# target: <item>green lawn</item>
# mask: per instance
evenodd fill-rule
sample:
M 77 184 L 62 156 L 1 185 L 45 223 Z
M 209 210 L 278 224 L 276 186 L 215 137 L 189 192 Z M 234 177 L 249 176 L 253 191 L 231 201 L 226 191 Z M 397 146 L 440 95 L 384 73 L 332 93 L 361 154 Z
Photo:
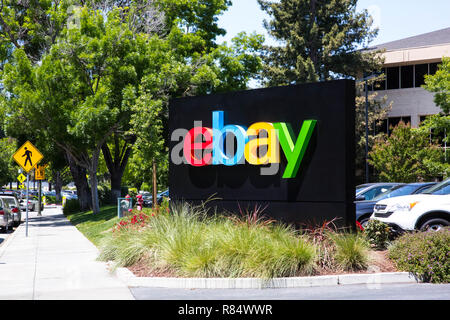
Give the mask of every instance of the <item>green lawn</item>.
M 117 217 L 117 206 L 105 206 L 100 208 L 100 214 L 94 215 L 92 211 L 76 213 L 68 216 L 67 217 L 71 222 L 81 232 L 92 242 L 97 246 L 98 246 L 100 240 L 105 234 L 110 231 L 113 227 L 119 220 Z

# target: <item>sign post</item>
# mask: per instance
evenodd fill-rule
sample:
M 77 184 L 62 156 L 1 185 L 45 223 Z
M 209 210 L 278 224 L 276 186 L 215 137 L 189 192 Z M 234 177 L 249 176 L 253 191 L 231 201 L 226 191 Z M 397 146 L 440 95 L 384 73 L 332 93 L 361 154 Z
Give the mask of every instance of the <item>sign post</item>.
M 44 166 L 39 165 L 39 166 L 36 167 L 35 174 L 35 180 L 38 180 L 38 214 L 36 215 L 40 216 L 42 215 L 41 210 L 42 212 L 42 200 L 41 202 L 42 194 L 42 180 L 46 179 L 45 178 L 45 169 L 46 165 Z
M 28 219 L 29 211 L 28 207 L 29 197 L 29 173 L 43 158 L 43 156 L 37 148 L 29 141 L 27 141 L 14 153 L 13 158 L 25 171 L 27 173 L 26 178 L 27 182 L 26 191 L 26 237 L 28 237 Z

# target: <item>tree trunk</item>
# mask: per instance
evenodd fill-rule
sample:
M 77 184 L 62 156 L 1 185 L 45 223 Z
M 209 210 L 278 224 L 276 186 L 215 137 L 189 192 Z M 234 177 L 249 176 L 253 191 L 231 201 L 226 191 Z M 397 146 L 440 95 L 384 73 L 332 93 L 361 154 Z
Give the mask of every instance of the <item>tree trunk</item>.
M 89 178 L 91 186 L 92 207 L 93 214 L 98 214 L 100 211 L 99 201 L 98 194 L 98 180 L 96 174 L 96 170 L 91 170 L 89 174 Z
M 89 168 L 89 177 L 91 190 L 92 204 L 92 208 L 93 214 L 98 214 L 100 211 L 98 192 L 98 185 L 97 172 L 100 153 L 100 147 L 93 152 L 91 161 Z
M 121 188 L 122 174 L 116 173 L 117 174 L 113 174 L 112 172 L 110 172 L 111 176 L 111 191 L 112 199 L 114 202 L 115 203 L 117 202 L 117 198 L 121 197 Z
M 86 176 L 87 173 L 85 168 L 78 166 L 69 154 L 66 154 L 67 162 L 68 160 L 70 170 L 77 190 L 77 194 L 81 210 L 83 211 L 87 211 L 91 209 L 92 200 L 91 193 Z
M 55 187 L 56 197 L 56 202 L 61 202 L 62 198 L 61 200 L 62 183 L 63 183 L 60 171 L 56 171 L 55 173 L 54 171 L 55 182 L 54 189 Z
M 132 150 L 132 143 L 125 142 L 121 149 L 120 146 L 120 140 L 118 135 L 114 133 L 114 155 L 112 155 L 109 147 L 106 141 L 102 146 L 102 151 L 105 161 L 107 167 L 110 174 L 111 190 L 112 201 L 117 202 L 117 198 L 121 196 L 121 185 L 122 177 Z

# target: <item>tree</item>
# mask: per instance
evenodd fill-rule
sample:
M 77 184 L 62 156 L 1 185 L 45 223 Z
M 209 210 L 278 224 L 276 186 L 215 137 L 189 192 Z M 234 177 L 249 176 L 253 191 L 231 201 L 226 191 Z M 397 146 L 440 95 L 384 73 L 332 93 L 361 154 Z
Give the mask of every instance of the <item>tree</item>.
M 15 181 L 18 174 L 19 167 L 15 163 L 12 157 L 16 150 L 17 149 L 15 140 L 11 138 L 2 138 L 0 141 L 0 187 L 9 182 Z
M 438 177 L 447 176 L 449 171 L 449 166 L 442 161 L 443 153 L 438 146 L 434 144 L 430 144 L 428 133 L 422 130 L 411 128 L 402 122 L 398 126 L 393 129 L 391 136 L 388 137 L 385 135 L 375 143 L 373 149 L 369 154 L 369 160 L 379 174 L 379 180 L 389 182 L 402 182 L 409 183 L 419 181 L 429 181 Z
M 345 77 L 355 77 L 362 72 L 376 70 L 380 67 L 381 59 L 376 51 L 362 51 L 357 49 L 364 47 L 374 39 L 379 30 L 371 28 L 372 22 L 367 10 L 356 12 L 357 0 L 282 0 L 278 1 L 258 0 L 261 8 L 271 16 L 272 20 L 264 23 L 270 35 L 281 42 L 281 46 L 265 47 L 266 51 L 263 81 L 268 86 L 294 84 L 327 80 Z
M 57 43 L 52 46 L 50 53 L 43 58 L 41 64 L 33 66 L 23 51 L 18 49 L 13 53 L 14 61 L 5 65 L 4 82 L 9 94 L 4 96 L 13 119 L 24 121 L 34 129 L 50 139 L 67 153 L 72 161 L 86 170 L 89 175 L 91 186 L 92 205 L 94 213 L 99 212 L 99 206 L 97 188 L 97 168 L 102 146 L 113 133 L 119 129 L 124 118 L 129 117 L 128 105 L 120 103 L 123 99 L 132 100 L 137 79 L 146 67 L 145 53 L 147 49 L 145 36 L 135 36 L 122 21 L 118 9 L 110 12 L 106 21 L 100 12 L 96 12 L 84 7 L 81 12 L 79 28 L 64 29 Z
M 435 93 L 434 100 L 435 104 L 440 107 L 445 114 L 448 114 L 450 111 L 450 58 L 445 56 L 442 60 L 442 63 L 437 71 L 435 75 L 425 75 L 425 85 L 422 86 L 427 90 Z
M 67 22 L 74 22 L 77 18 L 77 13 L 76 6 L 81 4 L 87 1 L 63 0 L 44 0 L 28 1 L 2 0 L 0 8 L 0 67 L 2 71 L 6 63 L 14 61 L 14 54 L 15 50 L 20 50 L 25 53 L 28 60 L 32 65 L 40 63 L 43 56 L 49 53 L 50 48 L 56 41 L 63 29 L 67 26 Z M 86 177 L 86 169 L 81 167 L 67 153 L 63 155 L 67 160 L 75 183 L 77 187 L 81 210 L 88 210 L 91 206 L 91 200 L 90 191 Z M 24 136 L 32 136 L 39 140 L 47 140 L 41 145 L 46 145 L 52 142 L 44 136 L 35 137 L 36 132 L 32 130 L 26 131 L 31 128 L 25 123 L 21 126 L 17 123 L 13 124 L 9 126 L 8 135 L 22 140 Z M 4 91 L 2 95 L 7 96 Z M 11 123 L 9 117 L 7 122 Z

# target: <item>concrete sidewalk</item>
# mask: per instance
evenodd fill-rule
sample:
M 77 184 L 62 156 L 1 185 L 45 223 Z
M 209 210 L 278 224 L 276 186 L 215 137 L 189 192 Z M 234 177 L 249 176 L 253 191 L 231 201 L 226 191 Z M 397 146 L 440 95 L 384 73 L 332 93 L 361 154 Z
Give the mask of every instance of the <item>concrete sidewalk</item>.
M 126 285 L 107 271 L 106 263 L 96 261 L 98 254 L 97 248 L 74 227 L 63 215 L 60 207 L 44 209 L 42 217 L 37 217 L 35 213 L 31 213 L 29 220 L 28 239 L 25 235 L 25 221 L 20 226 L 0 248 L 0 299 L 133 299 L 131 292 Z M 24 214 L 22 220 L 26 220 Z

